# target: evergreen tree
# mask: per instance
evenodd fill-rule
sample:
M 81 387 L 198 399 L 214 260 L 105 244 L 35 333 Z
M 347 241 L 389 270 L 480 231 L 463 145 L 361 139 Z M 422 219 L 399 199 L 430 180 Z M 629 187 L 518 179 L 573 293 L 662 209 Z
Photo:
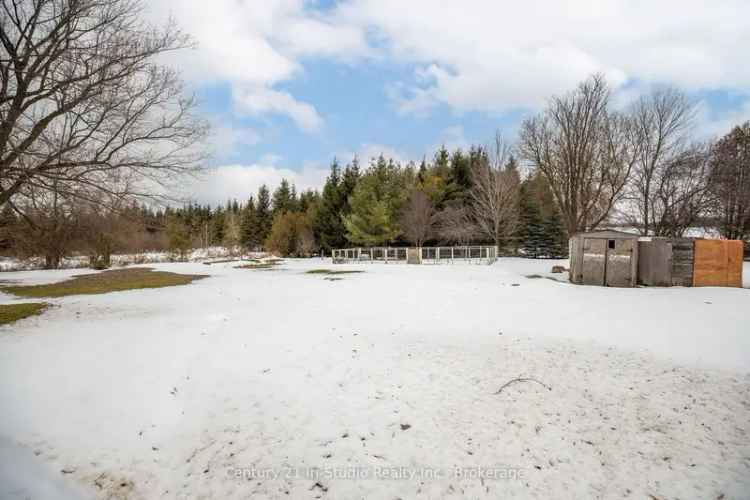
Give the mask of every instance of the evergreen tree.
M 421 187 L 423 185 L 428 174 L 427 165 L 424 156 L 420 164 L 417 175 L 417 181 Z
M 169 248 L 177 260 L 184 261 L 186 260 L 191 247 L 191 241 L 188 227 L 183 218 L 177 216 L 170 219 L 167 224 L 167 232 Z
M 534 173 L 522 183 L 520 205 L 521 221 L 518 232 L 519 246 L 525 256 L 535 258 L 563 258 L 568 254 L 567 239 L 559 212 L 556 207 L 546 180 L 539 173 Z M 507 169 L 516 168 L 510 161 Z
M 260 244 L 259 233 L 260 234 L 254 198 L 251 196 L 248 201 L 243 210 L 242 215 L 240 231 L 240 244 L 247 249 L 252 250 Z
M 359 164 L 359 160 L 355 157 L 351 163 L 346 166 L 342 176 L 340 193 L 342 198 L 342 202 L 341 215 L 346 215 L 351 212 L 351 207 L 349 203 L 349 198 L 353 193 L 361 177 L 361 174 Z
M 447 180 L 450 176 L 450 155 L 445 146 L 441 146 L 441 147 L 435 154 L 433 162 L 433 169 L 435 174 Z
M 301 193 L 300 193 L 297 204 L 297 208 L 299 212 L 306 213 L 317 206 L 320 200 L 320 194 L 315 190 L 310 189 Z
M 471 169 L 473 165 L 483 160 L 486 156 L 481 148 L 472 148 L 467 156 L 459 148 L 454 152 L 450 159 L 450 170 L 446 192 L 444 201 L 457 201 L 462 202 L 467 198 L 467 194 L 471 186 Z
M 211 228 L 210 226 L 211 235 L 210 237 L 212 245 L 219 245 L 223 244 L 224 238 L 224 219 L 225 215 L 224 211 L 220 205 L 216 209 L 212 217 Z
M 522 183 L 520 202 L 520 222 L 517 234 L 520 249 L 526 257 L 537 258 L 543 255 L 545 244 L 545 234 L 544 219 L 539 208 L 537 201 L 531 196 L 528 183 Z
M 556 209 L 549 216 L 545 218 L 543 225 L 544 239 L 544 244 L 543 251 L 545 255 L 550 258 L 568 258 L 568 252 L 567 236 L 559 213 Z
M 359 181 L 349 199 L 351 213 L 343 217 L 345 226 L 347 231 L 346 236 L 352 243 L 371 246 L 380 245 L 394 240 L 400 233 L 398 218 L 400 210 L 406 198 L 409 186 L 404 184 L 403 172 L 391 161 L 386 161 L 381 155 L 371 166 L 367 172 Z
M 273 219 L 271 209 L 270 192 L 265 184 L 259 188 L 256 205 L 256 213 L 258 224 L 258 242 L 265 242 L 266 239 L 270 231 Z
M 274 192 L 272 206 L 274 216 L 286 212 L 292 212 L 296 211 L 296 206 L 297 202 L 296 197 L 296 190 L 294 186 L 289 183 L 286 179 L 283 178 L 279 186 Z
M 341 216 L 344 205 L 342 179 L 338 162 L 335 158 L 331 165 L 331 170 L 326 180 L 320 199 L 318 209 L 313 221 L 313 227 L 323 251 L 329 253 L 331 249 L 343 247 L 346 241 L 344 237 L 345 230 Z

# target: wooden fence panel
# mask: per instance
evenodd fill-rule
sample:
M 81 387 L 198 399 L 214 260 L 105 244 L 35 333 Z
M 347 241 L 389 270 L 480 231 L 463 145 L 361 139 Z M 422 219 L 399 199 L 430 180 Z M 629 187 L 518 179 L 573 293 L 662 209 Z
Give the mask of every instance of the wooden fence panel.
M 744 243 L 741 241 L 734 240 L 730 241 L 727 241 L 727 255 L 728 259 L 727 272 L 727 286 L 741 288 L 743 285 L 743 270 L 744 248 Z
M 742 242 L 734 240 L 697 240 L 695 244 L 694 265 L 694 286 L 742 287 L 742 263 L 743 247 Z
M 671 240 L 672 248 L 672 286 L 683 286 L 688 287 L 693 286 L 694 279 L 693 275 L 694 265 L 694 240 L 686 238 L 680 238 Z

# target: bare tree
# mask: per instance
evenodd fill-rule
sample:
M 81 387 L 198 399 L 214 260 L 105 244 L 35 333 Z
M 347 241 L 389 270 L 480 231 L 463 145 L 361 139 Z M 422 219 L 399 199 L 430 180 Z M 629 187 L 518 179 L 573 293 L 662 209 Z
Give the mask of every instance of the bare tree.
M 471 175 L 472 185 L 469 191 L 469 196 L 472 218 L 481 234 L 493 241 L 498 248 L 503 247 L 514 233 L 519 221 L 520 176 L 514 168 L 505 168 L 510 158 L 510 148 L 505 144 L 500 136 L 496 135 L 495 144 L 490 156 L 485 153 L 477 155 L 477 160 L 471 167 Z
M 305 257 L 310 257 L 319 249 L 316 241 L 311 218 L 308 214 L 300 214 L 298 218 L 297 231 L 296 252 L 298 256 Z
M 695 162 L 701 148 L 693 148 L 689 142 L 689 136 L 695 114 L 695 106 L 681 91 L 671 88 L 654 91 L 650 95 L 642 97 L 632 106 L 631 113 L 636 151 L 636 159 L 629 187 L 628 200 L 628 220 L 645 235 L 662 232 L 669 221 L 661 219 L 667 217 L 670 221 L 673 214 L 665 205 L 664 190 L 672 191 L 678 185 L 684 185 L 687 179 L 669 179 L 668 176 L 679 176 L 689 170 L 693 173 L 705 173 L 701 169 L 685 168 L 689 164 L 694 166 L 703 162 Z M 690 192 L 699 197 L 701 191 L 694 183 L 692 187 L 682 191 L 681 198 Z
M 596 228 L 608 217 L 614 206 L 621 198 L 636 159 L 632 121 L 621 114 L 609 110 L 610 92 L 603 75 L 594 75 L 579 85 L 576 90 L 566 95 L 553 97 L 546 110 L 539 115 L 523 122 L 520 135 L 520 153 L 522 158 L 542 172 L 549 182 L 569 234 Z
M 731 239 L 747 239 L 750 234 L 750 121 L 736 127 L 732 131 L 718 141 L 714 147 L 712 163 L 712 190 L 715 196 L 714 211 L 719 220 L 719 228 L 723 237 Z
M 36 191 L 56 190 L 65 197 L 92 198 L 91 192 L 105 193 L 109 196 L 150 195 L 174 179 L 175 174 L 195 170 L 203 156 L 199 146 L 206 134 L 205 124 L 194 117 L 195 100 L 183 96 L 183 86 L 177 71 L 156 63 L 160 55 L 190 46 L 190 39 L 170 22 L 162 28 L 151 27 L 141 20 L 142 3 L 138 0 L 0 0 L 0 206 Z
M 425 241 L 433 235 L 436 222 L 436 211 L 434 205 L 427 194 L 420 190 L 413 190 L 405 206 L 402 210 L 400 223 L 402 232 L 407 240 L 420 248 Z
M 66 198 L 54 189 L 50 191 L 42 190 L 34 191 L 24 198 L 22 207 L 13 207 L 20 214 L 20 219 L 18 229 L 15 233 L 15 239 L 16 249 L 22 257 L 44 256 L 46 269 L 55 269 L 59 267 L 64 257 L 69 255 L 81 233 L 80 212 L 79 207 L 70 199 Z
M 694 144 L 660 168 L 661 171 L 652 189 L 653 193 L 649 202 L 652 219 L 649 232 L 657 236 L 682 237 L 689 228 L 699 224 L 700 220 L 708 211 L 712 203 L 710 187 L 710 146 L 706 144 Z
M 445 242 L 461 245 L 467 245 L 480 234 L 474 220 L 472 219 L 470 211 L 467 207 L 449 205 L 436 215 L 436 225 L 437 233 L 440 239 Z

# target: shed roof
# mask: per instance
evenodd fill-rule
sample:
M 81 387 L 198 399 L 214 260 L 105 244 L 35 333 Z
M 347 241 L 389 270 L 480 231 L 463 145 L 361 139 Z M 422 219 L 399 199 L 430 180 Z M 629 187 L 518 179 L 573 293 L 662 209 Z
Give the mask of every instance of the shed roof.
M 575 237 L 595 238 L 608 239 L 638 239 L 640 236 L 637 234 L 630 233 L 614 230 L 600 230 L 598 231 L 584 232 L 575 234 Z

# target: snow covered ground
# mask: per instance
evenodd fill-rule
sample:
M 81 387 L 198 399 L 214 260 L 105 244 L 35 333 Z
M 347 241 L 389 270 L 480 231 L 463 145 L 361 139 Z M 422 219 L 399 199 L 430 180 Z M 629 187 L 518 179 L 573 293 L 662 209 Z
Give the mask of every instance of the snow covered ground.
M 615 289 L 569 285 L 564 276 L 547 273 L 555 262 L 503 258 L 493 266 L 332 265 L 322 260 L 289 261 L 271 270 L 234 269 L 235 264 L 155 264 L 156 269 L 212 275 L 187 286 L 55 299 L 50 311 L 0 330 L 0 498 L 49 498 L 41 490 L 68 484 L 61 497 L 126 498 L 530 498 L 750 498 L 750 290 L 709 288 Z M 69 277 L 72 271 L 4 272 L 2 280 L 41 282 Z M 366 271 L 332 277 L 304 273 L 320 267 Z M 514 383 L 495 393 L 505 384 L 518 377 L 536 379 Z M 0 293 L 0 304 L 17 300 Z

